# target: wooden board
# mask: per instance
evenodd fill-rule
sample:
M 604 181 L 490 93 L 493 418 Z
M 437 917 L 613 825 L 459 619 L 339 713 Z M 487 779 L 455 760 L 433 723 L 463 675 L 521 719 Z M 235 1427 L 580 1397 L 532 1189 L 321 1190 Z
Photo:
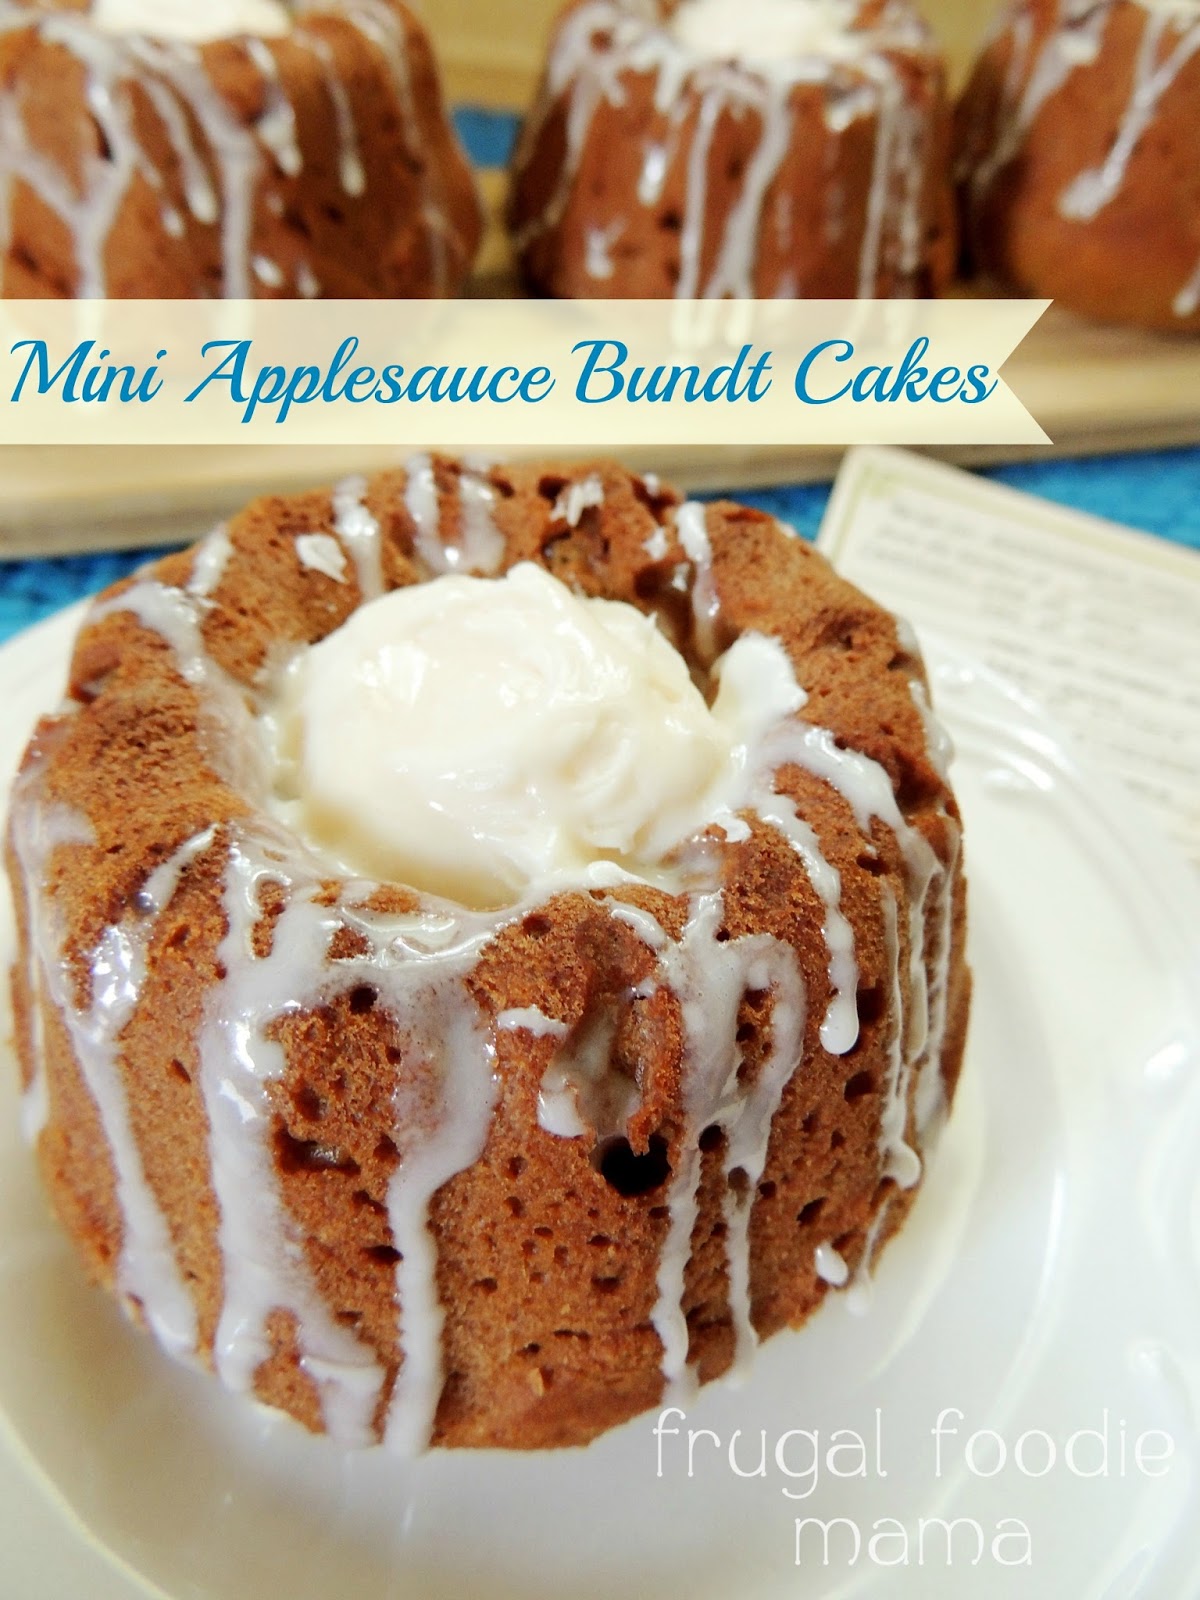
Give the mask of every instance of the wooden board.
M 346 472 L 393 464 L 404 455 L 400 446 L 393 450 L 335 448 L 47 449 L 0 449 L 0 558 L 174 542 L 198 535 L 257 492 L 284 492 L 329 481 Z M 1200 443 L 1200 340 L 1161 338 L 1090 326 L 1053 311 L 1005 370 L 1008 380 L 1053 438 L 1056 454 L 1073 455 Z M 427 0 L 424 13 L 436 37 L 453 97 L 510 107 L 527 103 L 558 0 Z M 697 491 L 827 479 L 835 474 L 841 453 L 802 448 L 625 451 L 628 460 Z M 482 181 L 493 219 L 472 292 L 491 296 L 515 293 L 508 247 L 500 223 L 504 175 L 485 172 Z M 956 0 L 922 0 L 961 76 L 992 8 Z M 1040 453 L 997 450 L 931 452 L 965 465 L 983 464 Z

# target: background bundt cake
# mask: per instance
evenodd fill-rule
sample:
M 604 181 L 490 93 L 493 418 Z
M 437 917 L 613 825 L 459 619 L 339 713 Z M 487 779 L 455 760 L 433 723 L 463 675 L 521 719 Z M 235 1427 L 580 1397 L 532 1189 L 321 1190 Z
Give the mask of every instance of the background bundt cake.
M 13 794 L 8 855 L 21 929 L 14 988 L 26 1120 L 53 1201 L 88 1268 L 170 1350 L 343 1442 L 523 1447 L 574 1445 L 749 1358 L 758 1339 L 806 1319 L 829 1290 L 863 1273 L 907 1214 L 960 1069 L 968 1009 L 959 823 L 914 646 L 886 615 L 769 516 L 724 503 L 706 508 L 617 468 L 488 467 L 421 458 L 372 482 L 256 504 L 194 551 L 169 557 L 99 599 L 81 628 L 64 708 L 38 727 Z M 442 784 L 426 816 L 467 815 L 464 855 L 497 823 L 499 883 L 474 870 L 455 901 L 436 891 L 447 871 L 413 825 L 383 843 L 422 860 L 433 881 L 414 887 L 354 869 L 423 761 Z M 426 706 L 427 731 L 405 744 L 378 708 L 401 721 Z M 446 792 L 442 757 L 453 748 L 465 797 Z M 570 791 L 549 802 L 551 769 Z
M 959 111 L 958 144 L 966 239 L 975 267 L 1029 294 L 1050 297 L 1087 317 L 1166 330 L 1200 330 L 1200 3 L 1189 0 L 1018 0 L 1007 6 L 977 65 Z
M 911 0 L 601 0 L 578 0 L 559 20 L 539 96 L 516 153 L 510 221 L 525 279 L 537 292 L 576 297 L 873 297 L 937 294 L 953 275 L 955 246 L 949 159 L 950 117 L 942 58 Z
M 397 0 L 315 0 L 286 8 L 275 1 L 100 0 L 81 8 L 0 0 L 0 241 L 4 294 L 19 297 L 421 297 L 457 293 L 471 268 L 481 238 L 482 214 L 470 170 L 444 108 L 435 64 L 423 29 Z

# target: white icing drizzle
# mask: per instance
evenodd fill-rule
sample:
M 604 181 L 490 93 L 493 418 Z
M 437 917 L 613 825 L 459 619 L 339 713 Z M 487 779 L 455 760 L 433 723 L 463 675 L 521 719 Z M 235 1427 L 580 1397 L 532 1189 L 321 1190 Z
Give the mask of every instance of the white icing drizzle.
M 346 85 L 339 74 L 332 46 L 322 35 L 301 28 L 293 34 L 294 41 L 310 51 L 321 65 L 327 90 L 334 110 L 339 142 L 339 171 L 341 184 L 347 194 L 356 199 L 366 193 L 367 179 L 353 106 Z
M 691 106 L 696 112 L 686 159 L 686 198 L 680 231 L 681 268 L 677 296 L 754 298 L 766 202 L 793 143 L 795 90 L 806 84 L 825 88 L 827 125 L 836 132 L 863 116 L 877 120 L 874 165 L 857 278 L 857 293 L 874 296 L 884 266 L 891 263 L 912 284 L 920 267 L 922 186 L 919 179 L 932 136 L 931 120 L 911 103 L 894 52 L 928 49 L 929 34 L 906 7 L 889 7 L 872 28 L 850 28 L 848 16 L 825 9 L 825 30 L 795 52 L 756 55 L 754 16 L 745 18 L 745 47 L 736 60 L 707 44 L 703 27 L 682 30 L 656 3 L 644 7 L 631 0 L 592 0 L 566 14 L 555 36 L 540 98 L 517 153 L 517 173 L 528 165 L 552 111 L 566 102 L 566 146 L 560 178 L 541 214 L 528 221 L 517 234 L 518 250 L 559 225 L 566 211 L 594 117 L 602 104 L 623 105 L 628 76 L 653 74 L 655 107 L 668 126 L 646 132 L 636 199 L 644 208 L 659 205 Z M 714 263 L 706 278 L 701 273 L 709 227 L 710 156 L 716 130 L 726 116 L 757 118 L 760 136 L 715 248 Z M 612 275 L 611 245 L 627 221 L 619 218 L 591 231 L 586 268 L 594 280 L 604 282 Z M 784 291 L 801 292 L 793 281 Z
M 308 534 L 298 536 L 295 541 L 298 560 L 305 569 L 319 572 L 340 584 L 345 584 L 347 572 L 346 555 L 338 541 L 331 536 L 322 534 Z
M 241 43 L 256 68 L 266 88 L 266 106 L 258 120 L 256 130 L 259 141 L 270 153 L 279 169 L 286 177 L 295 178 L 303 171 L 304 163 L 299 143 L 295 109 L 282 84 L 278 63 L 270 44 L 265 39 L 249 36 Z
M 565 522 L 570 528 L 578 528 L 586 509 L 603 507 L 605 500 L 605 493 L 602 481 L 595 473 L 585 478 L 569 484 L 561 493 L 552 511 L 552 520 Z
M 263 746 L 243 689 L 208 654 L 203 635 L 204 620 L 212 605 L 208 600 L 145 578 L 114 598 L 93 606 L 88 623 L 97 623 L 110 615 L 129 611 L 145 629 L 157 633 L 171 649 L 179 675 L 199 693 L 202 709 L 211 715 L 221 738 L 213 741 L 210 756 L 218 773 L 234 786 L 259 792 L 266 783 Z
M 736 1342 L 733 1375 L 746 1376 L 759 1340 L 751 1315 L 749 1231 L 752 1211 L 766 1166 L 773 1121 L 802 1056 L 807 998 L 794 950 L 778 940 L 743 941 L 748 946 L 757 943 L 760 953 L 745 975 L 750 991 L 771 992 L 771 1049 L 748 1093 L 744 1097 L 727 1134 L 725 1212 L 728 1231 L 729 1290 Z
M 850 1269 L 845 1260 L 831 1244 L 821 1244 L 815 1252 L 815 1269 L 818 1277 L 833 1288 L 838 1289 L 845 1287 L 850 1278 Z
M 213 844 L 213 830 L 190 841 L 147 882 L 139 896 L 136 918 L 108 927 L 91 957 L 92 995 L 88 1011 L 76 1010 L 64 968 L 46 972 L 47 988 L 67 1024 L 77 1062 L 97 1107 L 114 1165 L 124 1229 L 117 1281 L 121 1294 L 137 1303 L 160 1344 L 178 1360 L 193 1354 L 196 1341 L 196 1311 L 180 1274 L 168 1225 L 147 1178 L 131 1120 L 127 1086 L 119 1068 L 121 1035 L 135 1012 L 146 970 L 146 959 L 157 919 L 170 903 L 188 867 Z
M 43 960 L 40 980 L 67 1028 L 78 1066 L 98 1112 L 112 1161 L 123 1225 L 116 1284 L 126 1301 L 135 1303 L 159 1344 L 178 1361 L 194 1355 L 198 1321 L 179 1268 L 165 1216 L 148 1181 L 131 1119 L 130 1100 L 120 1065 L 123 1033 L 134 1015 L 146 973 L 146 959 L 159 917 L 170 905 L 188 868 L 214 844 L 213 828 L 188 842 L 146 880 L 129 916 L 105 930 L 91 956 L 91 996 L 87 1006 L 76 1005 L 69 965 L 61 960 Z M 35 805 L 31 825 L 36 849 L 54 843 L 83 842 L 92 836 L 79 819 L 67 830 L 51 811 L 49 833 L 39 824 Z
M 652 914 L 628 902 L 614 900 L 609 903 L 608 910 L 613 919 L 631 928 L 652 952 L 660 955 L 667 950 L 671 942 L 665 931 Z M 656 979 L 649 987 L 648 994 L 658 987 Z
M 165 128 L 180 166 L 185 198 L 190 213 L 200 223 L 210 226 L 217 222 L 220 214 L 220 202 L 207 166 L 195 145 L 190 126 L 181 101 L 166 83 L 148 72 L 142 79 L 142 85 Z M 184 228 L 183 217 L 178 217 L 178 227 Z
M 753 836 L 753 829 L 744 817 L 734 814 L 726 815 L 722 813 L 714 818 L 714 823 L 724 832 L 727 842 L 731 844 L 743 843 L 749 841 Z
M 990 147 L 975 163 L 970 173 L 970 186 L 977 203 L 988 193 L 999 174 L 1019 155 L 1028 134 L 1044 106 L 1063 88 L 1077 67 L 1093 63 L 1098 55 L 1110 7 L 1087 0 L 1059 0 L 1058 25 L 1051 28 L 1035 60 L 1029 60 L 1033 44 L 1032 13 L 1021 3 L 1006 12 L 996 35 L 1002 38 L 1006 24 L 1014 29 L 1008 92 Z
M 930 763 L 943 782 L 949 783 L 950 768 L 955 756 L 955 748 L 952 739 L 942 723 L 935 716 L 928 691 L 922 681 L 913 677 L 910 681 L 910 692 L 922 721 Z M 919 648 L 915 642 L 910 646 L 904 645 L 915 653 Z
M 775 791 L 774 774 L 789 762 L 813 773 L 839 790 L 851 805 L 861 828 L 869 835 L 873 815 L 895 831 L 904 853 L 913 890 L 910 965 L 915 1001 L 908 1051 L 913 1059 L 920 1056 L 928 1040 L 924 925 L 926 900 L 931 882 L 942 870 L 930 846 L 902 819 L 886 772 L 863 756 L 838 750 L 830 733 L 789 719 L 764 741 L 743 800 L 763 821 L 781 831 L 794 847 L 827 914 L 823 933 L 830 956 L 831 1000 L 821 1030 L 822 1045 L 832 1054 L 846 1055 L 858 1041 L 859 1025 L 857 1002 L 858 967 L 855 956 L 853 931 L 841 908 L 841 877 L 825 858 L 815 833 L 799 815 L 793 802 Z M 700 658 L 711 662 L 716 653 L 721 600 L 714 580 L 712 551 L 702 504 L 689 502 L 676 512 L 678 536 L 693 566 L 692 596 Z M 927 736 L 936 726 L 929 717 Z
M 249 298 L 252 293 L 252 267 L 255 197 L 261 172 L 261 149 L 252 132 L 245 128 L 210 80 L 201 51 L 190 45 L 133 38 L 122 42 L 126 59 L 115 64 L 128 77 L 140 72 L 159 76 L 188 109 L 200 127 L 219 178 L 222 261 L 222 292 L 225 298 Z
M 653 561 L 660 562 L 666 559 L 670 549 L 670 544 L 665 530 L 660 527 L 643 543 L 643 548 Z
M 190 592 L 166 586 L 152 579 L 142 579 L 120 594 L 93 607 L 89 615 L 89 622 L 95 624 L 116 613 L 131 612 L 143 627 L 160 635 L 174 653 L 180 675 L 194 687 L 213 691 L 221 674 L 207 653 L 202 637 L 200 605 L 204 602 Z
M 427 229 L 435 294 L 445 296 L 452 282 L 450 250 L 453 235 L 448 216 L 439 163 L 427 159 L 422 149 L 421 121 L 415 95 L 402 15 L 385 0 L 299 0 L 298 14 L 335 14 L 349 21 L 381 54 L 390 73 L 402 117 L 403 134 L 411 156 L 419 165 L 422 217 Z
M 226 974 L 214 993 L 201 1037 L 201 1084 L 209 1121 L 212 1182 L 219 1208 L 225 1292 L 214 1347 L 215 1368 L 228 1387 L 247 1393 L 271 1351 L 267 1319 L 279 1310 L 293 1317 L 302 1366 L 320 1390 L 326 1428 L 340 1443 L 368 1444 L 384 1376 L 371 1354 L 334 1319 L 312 1279 L 301 1239 L 284 1206 L 270 1136 L 275 1122 L 267 1087 L 285 1073 L 283 1046 L 266 1035 L 270 1023 L 296 1009 L 299 997 L 316 996 L 331 979 L 325 963 L 328 943 L 341 923 L 337 912 L 313 904 L 311 889 L 238 837 L 231 844 L 224 897 L 229 929 L 218 955 Z M 271 953 L 256 958 L 252 938 L 262 916 L 260 893 L 266 883 L 278 884 L 290 897 L 273 931 Z
M 762 821 L 784 833 L 800 857 L 811 885 L 825 908 L 824 936 L 830 956 L 830 980 L 833 993 L 821 1030 L 822 1045 L 832 1054 L 845 1055 L 855 1046 L 859 1029 L 857 1002 L 858 971 L 852 929 L 841 908 L 841 879 L 824 855 L 814 830 L 800 817 L 793 802 L 775 791 L 774 774 L 789 761 L 807 768 L 807 741 L 814 730 L 788 719 L 766 739 L 756 757 L 742 805 L 752 808 Z M 713 558 L 704 505 L 690 501 L 675 512 L 678 537 L 694 568 L 691 589 L 697 648 L 702 660 L 711 664 L 717 655 L 721 604 L 713 569 Z M 731 842 L 745 832 L 725 826 Z M 879 772 L 884 786 L 892 793 L 886 775 Z
M 661 199 L 674 154 L 674 142 L 661 142 L 651 141 L 647 143 L 637 190 L 638 199 L 643 206 L 649 208 L 657 205 Z M 678 122 L 672 119 L 677 141 Z
M 39 22 L 43 37 L 73 51 L 87 75 L 87 108 L 95 120 L 109 154 L 105 160 L 90 153 L 83 163 L 78 192 L 65 173 L 30 144 L 19 102 L 10 91 L 3 96 L 4 166 L 53 212 L 72 235 L 76 257 L 78 298 L 103 298 L 107 284 L 107 241 L 134 177 L 143 165 L 142 152 L 134 136 L 128 103 L 118 89 L 115 64 L 120 52 L 68 14 L 55 14 Z M 19 24 L 8 14 L 2 18 L 6 30 Z M 11 234 L 11 213 L 5 224 L 6 239 Z M 28 25 L 29 12 L 16 14 Z M 11 207 L 11 185 L 7 199 Z
M 591 1133 L 601 1142 L 621 1135 L 641 1100 L 637 1085 L 627 1077 L 610 1069 L 619 1020 L 616 1008 L 610 1005 L 583 1023 L 545 1071 L 539 1094 L 539 1125 L 546 1131 L 560 1138 L 573 1138 Z
M 498 502 L 497 492 L 486 476 L 486 471 L 475 471 L 465 465 L 458 482 L 461 512 L 461 550 L 455 570 L 491 577 L 499 571 L 506 553 L 506 542 L 495 521 L 495 508 Z M 451 547 L 447 547 L 447 558 L 451 556 Z
M 583 1136 L 589 1130 L 580 1113 L 573 1086 L 565 1070 L 558 1063 L 552 1063 L 544 1075 L 539 1094 L 538 1121 L 543 1130 L 555 1136 L 568 1139 Z M 509 1009 L 497 1017 L 498 1032 L 526 1032 L 535 1037 L 564 1041 L 571 1031 L 565 1022 L 549 1017 L 537 1007 Z
M 763 763 L 749 802 L 763 822 L 778 829 L 789 840 L 825 910 L 823 934 L 830 958 L 829 971 L 832 995 L 821 1029 L 821 1044 L 831 1055 L 847 1055 L 855 1046 L 860 1032 L 857 1001 L 858 971 L 853 930 L 841 908 L 841 876 L 823 854 L 815 831 L 800 816 L 793 801 L 774 789 L 774 775 L 780 766 L 794 759 L 793 746 L 806 735 L 792 726 L 785 725 L 763 752 Z
M 742 190 L 731 212 L 714 269 L 705 292 L 711 299 L 726 294 L 743 299 L 754 298 L 755 260 L 762 228 L 766 194 L 792 145 L 792 92 L 788 83 L 774 83 L 769 76 L 763 80 L 763 133 L 742 181 Z M 690 253 L 691 284 L 697 283 L 699 237 L 695 238 Z M 690 177 L 699 184 L 706 182 L 709 150 L 705 145 L 703 171 L 691 171 Z M 693 193 L 694 216 L 704 216 L 704 196 Z M 866 272 L 866 254 L 861 268 Z M 874 288 L 874 271 L 869 284 Z
M 700 288 L 701 253 L 707 216 L 706 200 L 711 149 L 717 125 L 726 107 L 726 89 L 714 86 L 701 100 L 687 159 L 686 211 L 680 236 L 680 274 L 677 291 L 679 298 L 696 298 Z M 737 75 L 726 69 L 722 77 L 737 82 Z
M 615 269 L 612 253 L 613 247 L 627 227 L 627 223 L 621 218 L 606 227 L 593 227 L 588 229 L 585 240 L 585 269 L 590 277 L 604 283 L 613 277 Z
M 938 1121 L 946 1112 L 946 1092 L 941 1059 L 949 1017 L 949 998 L 950 960 L 953 943 L 954 898 L 953 889 L 962 849 L 961 829 L 945 818 L 950 831 L 952 856 L 938 882 L 937 945 L 933 959 L 933 980 L 930 986 L 930 1027 L 923 1058 L 917 1065 L 917 1089 L 914 1108 L 918 1139 L 924 1143 L 931 1140 Z
M 858 1316 L 864 1315 L 869 1311 L 873 1296 L 873 1271 L 876 1255 L 892 1202 L 889 1197 L 884 1199 L 868 1229 L 861 1258 L 846 1296 L 846 1305 L 851 1314 Z
M 64 805 L 40 805 L 36 799 L 43 761 L 39 761 L 19 778 L 13 797 L 11 840 L 20 868 L 29 936 L 26 977 L 30 1008 L 31 1076 L 22 1100 L 21 1117 L 23 1135 L 29 1144 L 34 1146 L 48 1122 L 50 1108 L 45 1067 L 45 1007 L 47 1000 L 44 972 L 61 973 L 63 936 L 57 911 L 49 892 L 49 870 L 55 853 L 61 846 L 94 844 L 94 834 L 85 816 Z
M 274 1122 L 268 1090 L 286 1069 L 282 1047 L 268 1035 L 273 1021 L 364 984 L 372 986 L 408 1041 L 394 1109 L 399 1163 L 389 1189 L 388 1210 L 393 1243 L 401 1257 L 395 1269 L 404 1359 L 389 1409 L 385 1438 L 396 1450 L 414 1450 L 427 1444 L 442 1386 L 442 1311 L 436 1287 L 436 1251 L 427 1225 L 435 1192 L 483 1153 L 495 1098 L 494 1049 L 463 981 L 496 927 L 464 917 L 444 928 L 436 914 L 387 919 L 364 909 L 371 885 L 348 885 L 336 907 L 320 905 L 322 871 L 301 861 L 285 841 L 239 835 L 231 848 L 226 891 L 229 932 L 219 954 L 227 974 L 213 996 L 203 1050 L 205 1095 L 212 1129 L 214 1182 L 220 1203 L 226 1289 L 216 1351 L 218 1370 L 230 1387 L 247 1389 L 268 1352 L 267 1321 L 279 1309 L 293 1317 L 303 1366 L 321 1392 L 327 1430 L 345 1444 L 369 1443 L 382 1394 L 383 1374 L 370 1351 L 332 1316 L 313 1282 L 295 1226 L 284 1209 L 269 1138 Z M 265 884 L 278 884 L 286 896 L 265 956 L 255 956 L 253 940 Z M 333 963 L 327 958 L 331 940 L 347 926 L 364 941 L 367 953 Z
M 277 289 L 282 288 L 286 281 L 283 271 L 275 261 L 263 255 L 255 255 L 252 264 L 254 275 L 257 281 L 266 288 Z
M 442 1185 L 477 1162 L 484 1150 L 497 1096 L 494 1047 L 461 978 L 474 964 L 479 942 L 425 957 L 435 971 L 412 996 L 401 1015 L 421 1018 L 430 1067 L 439 1070 L 443 1093 L 434 1130 L 414 1144 L 402 1093 L 397 1102 L 401 1160 L 389 1192 L 388 1210 L 393 1242 L 402 1258 L 397 1267 L 397 1288 L 401 1311 L 404 1360 L 393 1395 L 385 1435 L 388 1446 L 408 1455 L 428 1446 L 443 1385 L 442 1335 L 445 1315 L 437 1290 L 437 1249 L 428 1225 L 431 1202 Z
M 1002 14 L 988 44 L 1010 36 L 1010 61 L 999 117 L 988 144 L 967 174 L 974 205 L 982 205 L 1000 173 L 1016 161 L 1040 112 L 1079 68 L 1096 62 L 1114 5 L 1093 0 L 1059 0 L 1058 14 L 1035 57 L 1033 53 L 1033 14 L 1028 4 L 1013 4 Z M 1088 224 L 1116 200 L 1126 187 L 1131 159 L 1153 125 L 1163 100 L 1185 67 L 1200 51 L 1200 10 L 1188 0 L 1161 4 L 1138 0 L 1145 14 L 1127 102 L 1115 124 L 1106 156 L 1100 166 L 1080 171 L 1059 197 L 1058 210 L 1064 219 Z M 1200 305 L 1200 266 L 1176 297 L 1172 307 L 1180 319 L 1191 317 Z
M 461 515 L 459 544 L 448 544 L 443 537 L 439 495 L 433 462 L 428 455 L 418 454 L 408 460 L 405 504 L 415 528 L 415 551 L 423 566 L 434 576 L 455 572 L 487 576 L 495 575 L 502 565 L 507 545 L 493 518 L 498 493 L 483 474 L 464 463 L 457 480 Z
M 363 603 L 378 598 L 384 591 L 381 532 L 378 521 L 367 505 L 368 484 L 364 477 L 356 475 L 343 480 L 334 490 L 332 501 L 336 536 L 351 554 Z
M 570 1031 L 566 1022 L 550 1017 L 536 1007 L 510 1009 L 497 1016 L 497 1029 L 502 1032 L 526 1032 L 537 1038 L 565 1039 Z
M 913 1061 L 904 1048 L 904 1004 L 901 974 L 898 914 L 895 896 L 889 885 L 882 890 L 886 950 L 892 979 L 890 996 L 894 1025 L 888 1047 L 889 1067 L 884 1087 L 880 1142 L 883 1177 L 892 1179 L 903 1189 L 913 1188 L 919 1181 L 922 1173 L 921 1159 L 907 1140 Z
M 943 823 L 951 837 L 953 856 L 944 865 L 924 837 L 902 817 L 886 770 L 858 752 L 840 749 L 829 731 L 793 721 L 768 737 L 763 750 L 766 772 L 792 763 L 830 784 L 848 803 L 862 832 L 869 837 L 873 820 L 880 820 L 895 836 L 906 868 L 908 893 L 907 964 L 911 1011 L 904 1019 L 899 971 L 901 956 L 894 899 L 889 889 L 884 896 L 885 929 L 892 972 L 892 1008 L 897 1032 L 890 1046 L 891 1069 L 885 1090 L 881 1140 L 882 1172 L 907 1189 L 920 1180 L 920 1158 L 906 1141 L 911 1083 L 917 1077 L 916 1126 L 923 1139 L 945 1101 L 940 1059 L 947 1022 L 953 926 L 953 890 L 960 836 L 957 825 L 943 815 Z M 805 823 L 782 812 L 781 797 L 775 796 L 775 811 L 761 793 L 754 798 L 757 811 L 791 838 L 827 911 L 826 941 L 831 953 L 830 973 L 834 996 L 822 1030 L 822 1043 L 833 1054 L 851 1049 L 858 1035 L 857 980 L 852 929 L 839 927 L 840 881 L 804 834 Z M 935 949 L 928 953 L 927 926 L 932 916 L 935 930 Z
M 546 1071 L 539 1089 L 538 1104 L 538 1123 L 542 1130 L 555 1137 L 568 1140 L 586 1136 L 590 1127 L 580 1112 L 575 1087 L 564 1070 L 552 1064 Z
M 440 506 L 433 463 L 429 455 L 414 455 L 406 464 L 405 505 L 415 528 L 415 552 L 431 574 L 441 574 L 448 570 L 445 551 L 440 532 Z
M 923 933 L 924 907 L 930 881 L 943 869 L 926 840 L 902 818 L 888 775 L 880 765 L 856 751 L 840 749 L 831 731 L 811 726 L 788 745 L 787 759 L 829 783 L 846 800 L 863 832 L 869 835 L 873 820 L 879 820 L 894 833 L 909 871 L 914 935 L 910 952 L 910 972 L 915 1000 L 914 1015 L 909 1031 L 909 1048 L 920 1052 L 928 1039 L 928 1008 L 923 963 L 924 938 Z
M 1146 17 L 1135 67 L 1132 93 L 1106 158 L 1099 168 L 1082 171 L 1059 200 L 1062 216 L 1083 221 L 1093 220 L 1123 189 L 1131 157 L 1151 125 L 1162 100 L 1190 59 L 1200 50 L 1200 22 L 1194 23 L 1180 35 L 1181 19 L 1165 11 L 1156 11 Z M 1164 57 L 1162 46 L 1172 35 L 1176 35 Z
M 726 1132 L 725 1172 L 729 1295 L 736 1340 L 735 1367 L 742 1370 L 757 1341 L 750 1315 L 748 1218 L 765 1161 L 771 1118 L 800 1059 L 805 1007 L 803 984 L 794 950 L 768 935 L 721 941 L 725 897 L 717 888 L 696 896 L 681 940 L 660 951 L 660 975 L 679 998 L 684 1030 L 684 1108 L 686 1121 L 679 1159 L 668 1188 L 669 1226 L 657 1273 L 658 1299 L 651 1319 L 663 1346 L 662 1369 L 669 1391 L 685 1396 L 694 1380 L 687 1363 L 689 1336 L 684 1308 L 685 1278 L 699 1207 L 702 1161 L 700 1135 L 714 1125 Z M 747 991 L 772 990 L 771 1051 L 750 1094 L 738 1081 L 742 1054 L 737 1041 L 739 1011 Z M 740 1170 L 739 1195 L 730 1176 Z
M 717 626 L 720 615 L 720 600 L 713 571 L 713 554 L 707 528 L 706 508 L 700 502 L 687 502 L 675 510 L 675 522 L 678 538 L 693 568 L 693 579 L 691 587 L 696 647 L 703 663 L 711 666 L 719 653 Z
M 904 88 L 890 72 L 880 78 L 879 122 L 875 146 L 874 165 L 865 221 L 864 239 L 860 256 L 858 294 L 860 298 L 869 298 L 873 294 L 882 258 L 889 206 L 892 202 L 892 169 L 897 157 L 898 135 L 905 102 Z
M 233 548 L 226 525 L 220 525 L 197 548 L 188 585 L 188 593 L 195 598 L 202 600 L 211 598 L 218 589 L 233 553 Z
M 1177 296 L 1173 304 L 1174 313 L 1183 320 L 1192 317 L 1200 307 L 1200 262 L 1198 262 L 1195 272 Z

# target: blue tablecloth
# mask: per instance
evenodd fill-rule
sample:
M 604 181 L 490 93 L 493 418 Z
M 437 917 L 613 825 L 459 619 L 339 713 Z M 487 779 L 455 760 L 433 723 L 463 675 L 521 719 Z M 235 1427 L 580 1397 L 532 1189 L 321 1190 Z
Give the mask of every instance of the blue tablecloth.
M 1200 447 L 1176 451 L 1105 457 L 1076 462 L 1053 460 L 996 469 L 984 475 L 1046 498 L 1157 534 L 1200 550 Z M 156 553 L 143 551 L 0 565 L 0 641 L 32 623 L 122 577 Z M 731 481 L 728 492 L 737 498 L 770 511 L 814 539 L 829 498 L 829 486 L 788 486 L 766 491 L 742 491 Z M 457 114 L 458 127 L 474 163 L 485 168 L 505 165 L 517 127 L 510 115 L 464 107 Z

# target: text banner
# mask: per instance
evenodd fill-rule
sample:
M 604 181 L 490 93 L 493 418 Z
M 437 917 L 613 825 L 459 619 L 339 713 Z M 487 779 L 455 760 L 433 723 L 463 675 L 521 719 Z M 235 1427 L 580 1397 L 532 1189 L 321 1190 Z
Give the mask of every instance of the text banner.
M 11 444 L 400 444 L 419 446 L 518 445 L 597 450 L 641 445 L 1044 444 L 1050 441 L 1000 376 L 1002 366 L 1046 309 L 1046 301 L 947 300 L 868 302 L 457 301 L 453 302 L 0 302 L 0 442 Z

